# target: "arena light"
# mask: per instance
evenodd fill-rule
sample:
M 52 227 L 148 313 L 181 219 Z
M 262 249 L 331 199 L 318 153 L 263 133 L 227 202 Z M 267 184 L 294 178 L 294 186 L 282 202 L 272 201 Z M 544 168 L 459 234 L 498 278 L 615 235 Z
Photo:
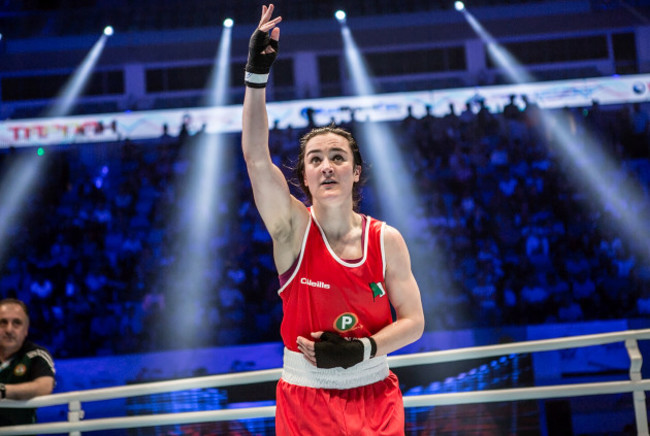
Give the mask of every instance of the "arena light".
M 542 111 L 542 128 L 551 134 L 553 139 L 550 143 L 553 147 L 552 151 L 564 162 L 562 166 L 568 169 L 568 175 L 579 188 L 588 194 L 609 218 L 601 220 L 605 225 L 609 225 L 614 232 L 622 237 L 633 251 L 641 257 L 646 265 L 650 265 L 650 211 L 640 184 L 631 174 L 624 174 L 630 170 L 621 168 L 622 164 L 615 159 L 593 133 L 586 128 L 576 130 L 561 113 Z
M 463 2 L 461 1 L 456 1 L 454 4 L 455 9 L 458 11 L 463 11 L 465 8 L 465 6 Z
M 413 221 L 419 219 L 419 214 L 424 210 L 420 200 L 422 196 L 418 193 L 412 171 L 408 167 L 400 149 L 396 134 L 392 127 L 383 122 L 374 122 L 357 119 L 358 123 L 354 124 L 354 133 L 359 142 L 361 151 L 366 157 L 372 174 L 369 179 L 370 185 L 366 188 L 382 194 L 377 195 L 378 217 L 385 220 L 400 231 L 407 242 L 411 254 L 412 268 L 420 286 L 423 300 L 433 299 L 431 292 L 442 287 L 452 293 L 452 280 L 447 275 L 442 254 L 444 250 L 431 246 L 432 236 L 423 235 Z M 344 45 L 344 55 L 352 85 L 352 93 L 359 96 L 376 94 L 372 75 L 363 56 L 356 43 L 351 31 L 346 23 L 341 23 L 341 32 Z M 363 107 L 362 100 L 358 106 Z
M 29 198 L 39 176 L 43 178 L 42 169 L 46 164 L 47 157 L 43 148 L 39 146 L 34 153 L 24 153 L 14 156 L 10 154 L 10 165 L 5 175 L 0 182 L 0 198 L 2 202 L 0 206 L 0 248 L 7 245 L 4 240 L 7 236 L 8 230 L 21 219 L 24 201 Z M 45 117 L 61 117 L 69 114 L 75 101 L 81 93 L 103 49 L 107 36 L 103 33 L 100 38 L 91 49 L 86 57 L 61 90 L 54 102 L 45 112 Z
M 340 22 L 345 22 L 346 18 L 346 14 L 345 11 L 341 10 L 337 10 L 334 15 L 335 15 L 335 18 Z
M 230 18 L 224 21 L 219 45 L 213 67 L 205 89 L 207 91 L 203 100 L 203 105 L 212 106 L 221 106 L 227 104 L 228 100 L 228 87 L 230 80 L 230 54 L 232 42 L 232 27 L 234 23 Z M 226 25 L 228 20 L 230 20 L 230 25 Z
M 353 92 L 356 95 L 371 95 L 376 92 L 372 85 L 372 78 L 368 71 L 369 70 L 361 53 L 353 37 L 349 28 L 346 23 L 341 22 L 341 32 L 344 44 L 344 54 L 350 78 L 352 82 Z
M 93 46 L 80 65 L 66 83 L 53 104 L 45 112 L 45 117 L 60 117 L 68 115 L 71 111 L 74 104 L 83 91 L 100 56 L 105 46 L 108 36 L 104 32 Z
M 534 78 L 523 69 L 520 64 L 485 28 L 468 10 L 463 7 L 462 9 L 456 9 L 462 12 L 466 20 L 477 34 L 483 41 L 487 49 L 487 53 L 495 64 L 504 71 L 512 83 L 526 83 L 534 81 Z
M 106 26 L 104 29 L 104 35 L 108 36 L 112 36 L 114 34 L 114 30 L 112 26 Z
M 159 285 L 167 296 L 170 308 L 168 324 L 170 328 L 163 333 L 166 341 L 170 343 L 184 343 L 189 347 L 196 345 L 193 340 L 201 335 L 199 331 L 202 327 L 196 323 L 188 323 L 187 319 L 200 319 L 202 311 L 208 306 L 207 301 L 214 293 L 216 284 L 213 276 L 219 276 L 221 263 L 216 257 L 213 242 L 221 224 L 223 213 L 224 191 L 230 185 L 223 179 L 233 165 L 234 154 L 239 149 L 232 143 L 233 135 L 209 133 L 209 126 L 201 125 L 203 121 L 189 120 L 191 130 L 201 129 L 190 137 L 183 146 L 193 171 L 178 181 L 177 188 L 185 207 L 178 209 L 178 214 L 171 218 L 176 221 L 173 227 L 184 228 L 176 242 L 176 266 L 161 278 Z M 211 73 L 207 81 L 202 105 L 212 107 L 224 106 L 229 103 L 230 59 L 232 28 L 224 22 L 219 45 Z M 183 330 L 174 327 L 181 324 L 188 325 Z M 205 274 L 212 274 L 210 279 Z
M 610 214 L 612 219 L 602 220 L 611 226 L 611 229 L 624 238 L 627 243 L 645 262 L 650 263 L 650 228 L 647 224 L 650 220 L 650 212 L 644 206 L 646 202 L 637 182 L 628 178 L 621 178 L 614 183 L 608 176 L 619 177 L 621 163 L 616 161 L 594 134 L 585 127 L 578 132 L 572 124 L 560 113 L 541 110 L 541 134 L 545 136 L 553 154 L 563 161 L 563 167 L 568 169 L 567 174 L 575 185 L 586 192 L 602 210 Z M 489 54 L 497 67 L 503 70 L 512 84 L 533 83 L 534 79 L 512 55 L 494 39 L 472 14 L 464 9 L 463 13 L 470 25 L 485 43 Z
M 5 252 L 10 245 L 11 230 L 23 218 L 25 210 L 24 202 L 29 199 L 40 174 L 44 159 L 31 153 L 22 150 L 18 152 L 10 152 L 5 161 L 10 165 L 0 181 L 0 265 L 4 263 Z
M 223 22 L 223 26 L 226 28 L 230 28 L 233 27 L 234 23 L 234 20 L 230 18 L 226 18 Z

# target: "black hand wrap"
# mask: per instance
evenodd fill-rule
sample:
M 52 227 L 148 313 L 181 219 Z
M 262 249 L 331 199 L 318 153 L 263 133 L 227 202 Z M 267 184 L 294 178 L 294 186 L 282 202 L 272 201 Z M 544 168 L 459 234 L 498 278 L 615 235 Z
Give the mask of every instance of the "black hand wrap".
M 325 332 L 320 336 L 320 341 L 315 343 L 315 350 L 317 367 L 322 368 L 330 368 L 341 367 L 346 369 L 374 356 L 376 352 L 376 342 L 370 337 L 362 339 L 367 341 L 368 346 L 362 340 L 356 339 L 348 340 L 332 332 Z M 367 346 L 371 349 L 366 350 Z
M 278 41 L 270 38 L 270 34 L 257 29 L 250 38 L 249 45 L 249 50 L 247 62 L 245 69 L 245 82 L 246 86 L 256 88 L 264 88 L 267 82 L 270 69 L 277 56 L 279 49 Z M 270 53 L 263 53 L 269 45 L 274 51 Z

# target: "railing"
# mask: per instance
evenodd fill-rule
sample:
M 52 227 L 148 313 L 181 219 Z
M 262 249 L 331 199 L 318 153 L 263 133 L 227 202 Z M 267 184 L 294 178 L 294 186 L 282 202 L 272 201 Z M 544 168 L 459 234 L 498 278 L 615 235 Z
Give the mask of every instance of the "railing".
M 638 435 L 649 436 L 645 392 L 650 390 L 650 379 L 643 379 L 641 374 L 642 356 L 638 347 L 638 340 L 650 340 L 650 329 L 638 330 L 550 339 L 395 356 L 389 357 L 390 368 L 474 359 L 515 354 L 540 352 L 624 342 L 630 359 L 629 375 L 631 380 L 620 381 L 499 389 L 480 391 L 445 393 L 404 397 L 404 407 L 415 407 L 572 397 L 607 394 L 632 393 Z M 206 388 L 277 381 L 281 375 L 281 369 L 267 370 L 183 379 L 126 386 L 69 392 L 39 397 L 26 401 L 1 401 L 0 407 L 18 408 L 23 407 L 41 407 L 68 404 L 68 421 L 62 422 L 25 425 L 0 428 L 0 435 L 56 434 L 65 433 L 75 436 L 84 431 L 119 429 L 273 417 L 275 413 L 275 406 L 193 412 L 159 414 L 143 416 L 94 419 L 84 421 L 81 403 L 201 388 Z

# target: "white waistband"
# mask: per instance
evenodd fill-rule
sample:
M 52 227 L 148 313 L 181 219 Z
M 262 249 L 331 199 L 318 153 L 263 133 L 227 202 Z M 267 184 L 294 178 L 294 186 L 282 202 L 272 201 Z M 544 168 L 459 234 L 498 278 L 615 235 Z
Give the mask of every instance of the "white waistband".
M 292 351 L 284 347 L 284 361 L 282 379 L 288 383 L 296 385 L 315 388 L 338 389 L 346 389 L 368 385 L 385 379 L 390 374 L 386 356 L 379 356 L 359 363 L 347 369 L 340 368 L 342 367 L 328 369 L 318 368 L 307 361 L 302 353 Z

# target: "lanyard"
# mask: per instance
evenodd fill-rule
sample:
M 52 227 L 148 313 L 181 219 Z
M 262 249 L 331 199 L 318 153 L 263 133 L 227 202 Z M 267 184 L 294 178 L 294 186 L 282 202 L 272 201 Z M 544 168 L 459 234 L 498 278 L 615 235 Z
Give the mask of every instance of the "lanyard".
M 1 364 L 0 365 L 0 372 L 4 371 L 11 363 L 13 361 L 13 357 L 11 358 L 10 358 L 6 361 Z

